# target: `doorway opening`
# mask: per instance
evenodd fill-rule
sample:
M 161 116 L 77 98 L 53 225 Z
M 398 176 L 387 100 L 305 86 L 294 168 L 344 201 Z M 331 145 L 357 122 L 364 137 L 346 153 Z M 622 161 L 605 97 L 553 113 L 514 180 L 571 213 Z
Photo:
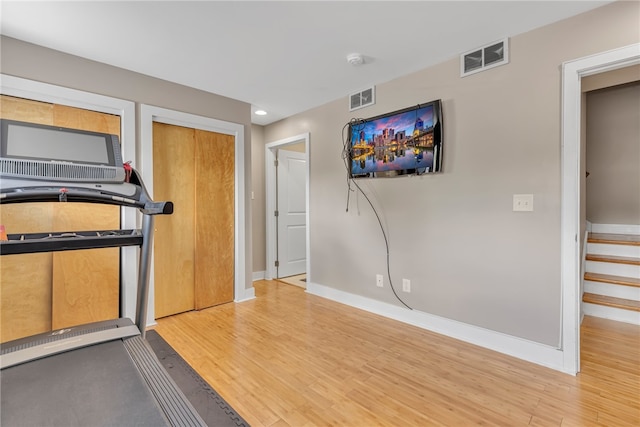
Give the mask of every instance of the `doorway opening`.
M 581 308 L 581 224 L 582 180 L 586 178 L 586 171 L 582 170 L 580 160 L 581 156 L 582 78 L 633 65 L 640 64 L 640 43 L 563 63 L 562 70 L 562 155 L 561 244 L 561 289 L 562 315 L 561 346 L 564 371 L 574 374 L 580 371 L 580 330 Z
M 309 132 L 269 143 L 265 146 L 266 202 L 266 256 L 267 260 L 266 279 L 284 279 L 284 281 L 304 288 L 310 279 L 309 208 Z

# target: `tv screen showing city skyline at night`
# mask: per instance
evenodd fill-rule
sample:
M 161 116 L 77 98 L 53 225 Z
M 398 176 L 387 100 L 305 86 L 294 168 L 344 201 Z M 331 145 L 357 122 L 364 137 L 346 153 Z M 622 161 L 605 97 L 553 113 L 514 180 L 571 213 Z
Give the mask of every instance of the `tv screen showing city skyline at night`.
M 349 126 L 349 146 L 350 173 L 352 178 L 375 177 L 391 177 L 407 175 L 417 175 L 440 172 L 442 165 L 442 115 L 441 100 L 418 105 L 367 119 L 354 121 Z

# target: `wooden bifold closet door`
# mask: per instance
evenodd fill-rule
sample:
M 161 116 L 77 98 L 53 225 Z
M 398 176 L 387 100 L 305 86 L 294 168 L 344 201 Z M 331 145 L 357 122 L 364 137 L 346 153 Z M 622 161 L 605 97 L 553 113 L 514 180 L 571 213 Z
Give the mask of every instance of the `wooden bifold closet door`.
M 4 256 L 0 257 L 0 338 L 1 342 L 52 330 L 90 322 L 111 319 L 119 317 L 120 260 L 118 247 L 75 251 Z M 25 233 L 120 229 L 120 207 L 82 203 L 30 203 L 21 204 L 0 205 L 0 223 L 5 225 L 8 234 Z M 1 95 L 0 100 L 0 118 L 115 134 L 120 135 L 120 116 Z
M 155 221 L 154 255 L 155 318 L 192 310 L 196 310 L 233 301 L 234 294 L 234 178 L 235 141 L 232 136 L 196 129 L 154 122 L 153 127 L 153 174 L 154 198 L 158 200 L 171 200 L 174 204 L 174 215 L 157 217 Z

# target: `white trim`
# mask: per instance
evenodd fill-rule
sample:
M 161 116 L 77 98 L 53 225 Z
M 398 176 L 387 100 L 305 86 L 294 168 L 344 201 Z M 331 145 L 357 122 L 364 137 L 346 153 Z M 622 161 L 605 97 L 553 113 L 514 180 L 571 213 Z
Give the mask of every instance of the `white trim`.
M 236 297 L 234 301 L 235 303 L 239 303 L 255 299 L 255 289 L 256 288 L 252 287 L 244 290 L 244 291 L 240 297 Z
M 239 124 L 219 120 L 149 105 L 141 104 L 140 109 L 141 148 L 139 162 L 140 166 L 139 170 L 145 182 L 149 193 L 153 198 L 153 122 L 157 122 L 198 129 L 234 136 L 235 140 L 235 196 L 235 206 L 234 237 L 235 243 L 234 264 L 234 301 L 237 302 L 252 298 L 253 288 L 247 285 L 246 268 L 247 251 L 245 243 L 245 179 L 244 126 Z M 150 268 L 150 289 L 149 298 L 148 321 L 153 321 L 155 317 L 154 308 L 154 267 L 152 254 L 152 260 Z
M 578 294 L 580 310 L 580 325 L 584 316 L 584 311 L 582 305 L 582 301 L 585 290 L 584 274 L 586 271 L 586 256 L 588 252 L 588 238 L 590 231 L 591 227 L 591 223 L 587 222 L 585 232 L 583 238 L 582 249 L 581 264 L 581 268 L 579 276 L 580 284 L 580 288 Z
M 402 307 L 338 290 L 314 283 L 308 282 L 306 292 L 405 323 L 456 339 L 486 348 L 521 359 L 560 371 L 564 371 L 562 351 L 553 347 L 456 321 L 414 310 L 407 310 Z
M 252 279 L 252 281 L 256 282 L 254 281 L 264 280 L 266 272 L 264 271 L 256 271 L 258 272 L 253 272 Z
M 132 166 L 136 168 L 135 106 L 133 102 L 68 88 L 7 75 L 0 74 L 0 93 L 6 95 L 38 101 L 79 108 L 121 116 L 121 140 L 123 160 L 132 162 Z M 123 316 L 135 319 L 137 292 L 137 276 L 138 264 L 137 247 L 123 247 L 121 251 L 121 284 L 123 291 L 121 309 Z M 136 228 L 136 210 L 121 208 L 121 227 L 127 229 Z
M 595 233 L 599 233 L 622 234 L 629 234 L 640 235 L 640 225 L 609 224 L 592 224 L 591 232 Z
M 279 148 L 304 141 L 305 145 L 306 177 L 306 247 L 307 259 L 306 268 L 307 280 L 311 279 L 310 258 L 310 220 L 309 222 L 310 178 L 309 174 L 310 168 L 309 160 L 310 158 L 310 132 L 301 134 L 266 144 L 265 149 L 266 206 L 266 270 L 265 279 L 272 279 L 276 277 L 276 272 L 275 263 L 277 251 L 276 240 L 276 232 L 277 226 L 275 216 L 273 215 L 276 205 L 276 173 L 274 165 L 276 158 L 276 153 Z
M 580 252 L 579 248 L 580 216 L 580 175 L 580 150 L 581 98 L 581 77 L 600 73 L 640 63 L 640 43 L 566 62 L 562 66 L 562 116 L 561 120 L 562 134 L 561 162 L 562 168 L 561 224 L 561 285 L 562 319 L 561 347 L 563 355 L 563 371 L 575 374 L 580 370 L 580 300 L 579 296 L 580 284 Z

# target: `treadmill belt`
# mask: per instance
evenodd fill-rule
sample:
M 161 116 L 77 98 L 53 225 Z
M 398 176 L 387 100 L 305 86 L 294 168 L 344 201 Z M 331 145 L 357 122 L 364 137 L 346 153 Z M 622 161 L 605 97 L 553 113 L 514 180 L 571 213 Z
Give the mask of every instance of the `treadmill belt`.
M 35 426 L 158 426 L 169 424 L 141 375 L 133 363 L 122 341 L 115 340 L 63 353 L 4 369 L 1 376 L 0 423 L 3 427 L 30 425 Z

